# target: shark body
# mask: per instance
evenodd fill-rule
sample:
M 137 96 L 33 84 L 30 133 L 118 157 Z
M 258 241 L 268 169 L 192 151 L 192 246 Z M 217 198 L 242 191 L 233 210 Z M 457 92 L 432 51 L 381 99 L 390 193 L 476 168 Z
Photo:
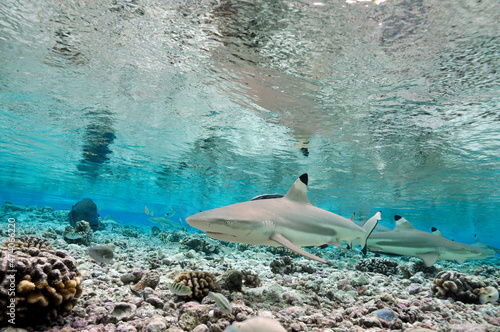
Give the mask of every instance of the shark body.
M 395 215 L 396 225 L 395 230 L 374 233 L 367 239 L 367 246 L 369 250 L 375 252 L 418 257 L 422 259 L 427 267 L 432 266 L 438 259 L 453 260 L 461 264 L 468 260 L 480 260 L 495 256 L 494 251 L 475 246 L 453 241 L 446 239 L 437 229 L 432 233 L 425 232 L 415 229 L 407 219 Z
M 380 211 L 376 214 L 361 227 L 348 219 L 317 207 L 313 206 L 307 197 L 307 188 L 308 178 L 307 174 L 302 174 L 284 197 L 260 199 L 230 205 L 198 213 L 187 218 L 186 222 L 190 225 L 206 232 L 207 236 L 219 240 L 250 244 L 276 246 L 283 246 L 306 257 L 324 263 L 330 263 L 325 260 L 303 250 L 299 246 L 318 246 L 326 244 L 332 244 L 340 247 L 344 244 L 351 245 L 354 240 L 360 243 L 363 250 L 366 245 L 366 240 L 380 219 Z

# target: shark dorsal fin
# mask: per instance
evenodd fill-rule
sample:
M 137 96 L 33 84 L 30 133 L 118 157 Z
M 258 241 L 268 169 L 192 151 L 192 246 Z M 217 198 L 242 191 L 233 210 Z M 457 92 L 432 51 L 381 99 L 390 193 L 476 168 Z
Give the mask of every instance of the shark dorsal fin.
M 284 198 L 292 200 L 298 202 L 302 203 L 311 204 L 307 196 L 307 191 L 308 177 L 307 173 L 305 173 L 298 178 L 287 193 Z
M 394 230 L 396 231 L 409 230 L 413 230 L 415 229 L 411 223 L 409 221 L 402 217 L 398 215 L 395 215 L 396 226 L 395 226 Z
M 474 234 L 474 242 L 475 242 L 474 244 L 478 245 L 476 244 L 481 244 L 481 243 L 478 236 L 476 235 L 478 234 Z
M 445 238 L 444 237 L 444 236 L 437 228 L 433 227 L 432 228 L 432 234 L 437 236 Z
M 355 215 L 355 213 L 353 213 L 349 219 L 349 220 L 354 221 Z

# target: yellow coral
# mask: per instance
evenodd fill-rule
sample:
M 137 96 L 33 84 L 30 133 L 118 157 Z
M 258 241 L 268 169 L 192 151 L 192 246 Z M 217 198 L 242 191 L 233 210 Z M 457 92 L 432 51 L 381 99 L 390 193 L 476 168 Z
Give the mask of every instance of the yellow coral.
M 24 280 L 20 281 L 17 287 L 18 292 L 22 294 L 24 294 L 32 291 L 36 288 L 35 284 L 27 280 Z
M 27 302 L 31 304 L 35 304 L 37 303 L 41 306 L 46 307 L 48 304 L 49 303 L 47 299 L 38 291 L 32 293 L 27 296 Z
M 40 289 L 40 290 L 45 288 L 49 285 L 48 284 L 47 280 L 41 280 L 38 282 L 36 282 L 36 289 Z
M 74 280 L 70 280 L 66 283 L 65 287 L 68 288 L 75 288 L 77 284 L 78 283 Z
M 55 288 L 49 286 L 46 289 L 50 296 L 56 306 L 61 304 L 63 301 L 63 296 L 57 292 Z
M 58 289 L 64 289 L 65 287 L 64 283 L 62 281 L 58 283 L 54 286 Z
M 76 292 L 74 297 L 77 298 L 79 298 L 81 296 L 83 289 L 82 291 L 82 286 L 78 284 L 76 288 Z

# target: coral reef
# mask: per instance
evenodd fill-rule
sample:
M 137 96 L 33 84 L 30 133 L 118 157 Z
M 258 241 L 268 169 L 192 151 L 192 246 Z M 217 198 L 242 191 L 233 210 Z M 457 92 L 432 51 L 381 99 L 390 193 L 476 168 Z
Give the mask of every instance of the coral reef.
M 76 227 L 68 226 L 65 229 L 63 233 L 63 237 L 66 242 L 71 243 L 78 244 L 82 244 L 88 246 L 91 244 L 93 233 L 92 229 L 87 221 L 83 220 L 76 222 Z
M 386 258 L 378 257 L 374 257 L 372 258 L 359 260 L 355 267 L 358 271 L 379 273 L 385 275 L 395 275 L 399 273 L 398 267 L 398 263 L 392 260 Z
M 30 251 L 21 257 L 46 260 L 45 252 L 50 245 L 63 250 L 77 259 L 83 277 L 82 286 L 85 290 L 68 316 L 62 317 L 62 307 L 53 311 L 53 299 L 46 290 L 39 290 L 43 297 L 29 296 L 33 303 L 30 308 L 50 310 L 38 315 L 51 316 L 50 327 L 35 323 L 16 312 L 16 326 L 28 319 L 29 325 L 23 327 L 28 331 L 112 331 L 121 332 L 144 331 L 165 331 L 222 332 L 232 324 L 260 315 L 274 318 L 289 331 L 434 331 L 497 331 L 500 327 L 500 305 L 495 301 L 500 279 L 500 260 L 493 258 L 486 263 L 475 261 L 461 265 L 442 260 L 431 269 L 420 271 L 423 266 L 420 258 L 388 257 L 399 263 L 399 270 L 408 272 L 389 275 L 361 272 L 353 267 L 363 258 L 358 250 L 348 251 L 333 247 L 324 252 L 335 265 L 326 265 L 303 259 L 285 259 L 289 264 L 287 271 L 293 274 L 275 275 L 270 270 L 270 264 L 275 257 L 262 246 L 221 242 L 219 254 L 208 256 L 193 249 L 182 250 L 180 243 L 167 240 L 174 236 L 187 235 L 184 231 L 161 233 L 168 242 L 164 245 L 149 232 L 150 226 L 143 226 L 138 237 L 125 237 L 115 221 L 110 221 L 104 229 L 93 234 L 93 242 L 116 244 L 116 263 L 107 265 L 94 263 L 84 247 L 68 243 L 61 237 L 68 219 L 43 224 L 31 217 L 43 209 L 38 208 L 31 210 L 20 206 L 17 233 L 42 235 L 45 231 L 57 235 L 57 239 L 25 237 L 17 239 L 18 251 Z M 453 270 L 476 278 L 489 286 L 477 289 L 485 304 L 465 304 L 449 297 L 445 300 L 433 295 L 431 289 L 435 276 L 442 270 Z M 176 294 L 170 290 L 173 280 L 183 271 L 208 271 L 220 286 L 219 292 L 231 300 L 232 311 L 228 316 L 211 301 L 206 290 L 202 290 L 197 298 L 182 296 L 192 291 Z M 19 297 L 28 298 L 29 294 L 39 291 L 34 277 L 30 273 L 31 279 L 18 276 L 13 287 Z M 149 264 L 157 266 L 142 283 L 136 297 L 127 289 L 138 283 L 149 269 Z M 151 288 L 158 280 L 157 275 L 162 277 L 155 289 Z M 46 209 L 46 215 L 51 216 L 57 213 Z M 49 279 L 51 270 L 46 270 L 42 269 Z M 9 318 L 4 311 L 4 326 Z M 446 287 L 453 289 L 452 283 L 445 283 Z M 231 271 L 223 276 L 223 271 Z
M 2 309 L 0 317 L 0 326 L 8 323 L 10 319 L 14 318 L 16 324 L 23 325 L 29 324 L 32 326 L 51 322 L 59 315 L 67 315 L 72 309 L 83 291 L 80 283 L 81 277 L 76 266 L 75 260 L 64 252 L 59 250 L 54 251 L 43 239 L 37 239 L 23 237 L 14 239 L 6 242 L 6 246 L 0 248 L 0 305 Z
M 481 289 L 488 286 L 498 288 L 498 284 L 492 280 L 483 280 L 476 276 L 472 276 L 455 271 L 450 271 L 446 270 L 438 273 L 431 288 L 433 294 L 439 298 L 449 298 L 466 303 L 480 303 L 479 299 L 480 295 Z
M 214 253 L 218 253 L 220 249 L 220 245 L 216 242 L 212 240 L 207 239 L 207 237 L 199 234 L 193 234 L 185 237 L 179 242 L 183 248 L 189 248 L 194 250 L 198 252 L 203 252 L 208 255 Z
M 207 296 L 209 291 L 214 291 L 219 290 L 220 287 L 216 281 L 215 276 L 208 272 L 200 271 L 187 271 L 179 274 L 174 280 L 174 282 L 183 284 L 191 288 L 193 294 L 184 296 L 182 297 L 192 298 L 195 300 L 200 301 L 206 296 Z
M 259 287 L 261 284 L 261 280 L 258 275 L 250 271 L 244 270 L 241 271 L 243 278 L 243 283 L 246 287 L 253 288 Z

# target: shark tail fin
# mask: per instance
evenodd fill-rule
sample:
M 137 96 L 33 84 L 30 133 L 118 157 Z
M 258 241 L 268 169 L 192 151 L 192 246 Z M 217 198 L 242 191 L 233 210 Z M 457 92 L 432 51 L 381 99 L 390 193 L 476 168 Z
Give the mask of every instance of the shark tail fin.
M 366 243 L 368 238 L 371 234 L 377 225 L 379 220 L 381 220 L 381 212 L 379 211 L 373 216 L 364 223 L 362 227 L 365 231 L 364 235 L 361 239 L 361 246 L 363 253 L 366 253 Z

